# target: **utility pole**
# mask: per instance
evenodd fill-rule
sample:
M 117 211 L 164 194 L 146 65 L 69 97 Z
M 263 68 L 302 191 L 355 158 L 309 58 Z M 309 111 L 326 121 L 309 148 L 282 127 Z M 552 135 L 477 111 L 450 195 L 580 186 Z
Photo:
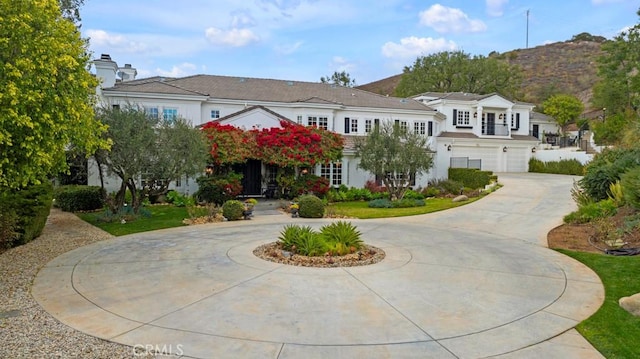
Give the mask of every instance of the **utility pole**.
M 530 10 L 528 9 L 527 8 L 526 15 L 526 48 L 528 49 L 529 31 L 529 14 Z

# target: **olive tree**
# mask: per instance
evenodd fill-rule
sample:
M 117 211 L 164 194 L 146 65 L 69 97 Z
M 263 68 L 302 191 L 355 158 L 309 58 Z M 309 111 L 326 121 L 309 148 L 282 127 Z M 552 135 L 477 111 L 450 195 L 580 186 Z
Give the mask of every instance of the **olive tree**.
M 391 200 L 401 200 L 417 175 L 430 169 L 433 165 L 433 156 L 427 145 L 427 137 L 402 128 L 398 125 L 386 122 L 379 126 L 377 124 L 369 135 L 365 137 L 357 138 L 355 143 L 356 155 L 360 160 L 358 167 L 374 174 L 377 178 L 381 178 L 389 194 Z
M 192 176 L 203 171 L 207 157 L 207 147 L 204 135 L 199 129 L 192 128 L 186 120 L 179 118 L 168 120 L 150 116 L 140 107 L 133 105 L 127 105 L 120 108 L 102 108 L 98 110 L 98 118 L 109 127 L 106 135 L 113 143 L 111 151 L 99 151 L 95 156 L 96 161 L 107 168 L 108 173 L 115 175 L 122 181 L 112 208 L 117 210 L 123 206 L 126 190 L 131 192 L 134 211 L 137 212 L 142 199 L 152 190 L 160 193 L 166 190 L 169 183 L 178 179 L 185 175 Z M 137 185 L 140 179 L 144 179 L 147 185 L 141 188 Z

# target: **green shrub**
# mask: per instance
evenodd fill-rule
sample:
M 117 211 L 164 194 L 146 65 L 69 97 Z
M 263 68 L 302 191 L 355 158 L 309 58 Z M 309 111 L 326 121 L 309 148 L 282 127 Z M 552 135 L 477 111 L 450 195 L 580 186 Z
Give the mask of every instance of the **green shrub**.
M 239 220 L 239 219 L 243 218 L 243 214 L 245 207 L 243 203 L 237 200 L 228 200 L 223 204 L 222 209 L 222 213 L 225 218 L 229 221 Z
M 591 222 L 597 219 L 615 215 L 617 211 L 617 207 L 612 199 L 608 199 L 597 202 L 594 202 L 583 205 L 578 208 L 578 210 L 569 214 L 564 217 L 564 221 L 567 223 L 586 223 Z
M 299 208 L 299 216 L 303 218 L 322 218 L 324 215 L 324 204 L 321 199 L 314 195 L 301 195 L 298 200 Z
M 425 200 L 423 199 L 411 199 L 403 198 L 402 200 L 392 201 L 391 203 L 393 208 L 405 208 L 416 207 L 420 207 L 425 205 Z
M 633 149 L 606 149 L 602 152 L 596 155 L 592 161 L 587 165 L 584 176 L 580 181 L 580 185 L 590 197 L 597 201 L 608 198 L 609 186 L 619 180 L 623 173 L 627 172 L 629 169 L 640 166 L 640 147 Z
M 319 197 L 323 197 L 330 189 L 329 180 L 326 178 L 312 174 L 305 174 L 297 177 L 293 183 L 291 187 L 291 196 L 298 196 L 304 194 L 311 194 L 315 195 Z
M 640 166 L 632 169 L 628 171 L 622 175 L 620 183 L 622 188 L 622 192 L 624 196 L 624 201 L 635 208 L 640 210 Z
M 64 211 L 70 212 L 83 211 L 90 211 L 102 208 L 104 206 L 105 192 L 101 187 L 97 186 L 73 185 L 59 186 L 54 190 L 55 206 Z
M 360 249 L 364 243 L 361 239 L 361 234 L 352 223 L 344 221 L 337 221 L 320 228 L 320 232 L 332 251 L 340 255 L 344 255 Z
M 308 232 L 302 231 L 299 235 L 296 248 L 296 253 L 301 255 L 310 256 L 320 256 L 324 254 L 326 250 L 325 244 L 320 234 L 314 231 L 312 232 Z
M 392 208 L 393 206 L 391 200 L 390 200 L 386 198 L 382 198 L 378 199 L 375 199 L 368 202 L 368 207 L 373 208 Z
M 403 199 L 414 199 L 421 200 L 425 198 L 425 196 L 420 192 L 418 192 L 413 190 L 409 190 L 404 194 Z
M 585 168 L 583 164 L 579 161 L 575 159 L 567 159 L 558 161 L 554 161 L 544 162 L 534 158 L 529 159 L 529 172 L 542 173 L 560 174 L 571 175 L 577 175 L 582 176 L 585 172 Z
M 168 192 L 167 191 L 166 198 L 168 203 L 172 203 L 174 206 L 179 207 L 184 207 L 188 205 L 192 205 L 194 201 L 193 198 L 184 195 L 179 193 L 179 192 L 172 190 Z
M 477 169 L 469 168 L 449 168 L 448 173 L 449 180 L 460 182 L 464 187 L 468 187 L 474 189 L 483 188 L 491 183 L 493 172 L 489 171 L 482 171 Z
M 464 189 L 464 184 L 460 182 L 449 179 L 441 180 L 430 181 L 429 185 L 439 190 L 441 194 L 448 194 L 459 195 Z
M 344 255 L 359 249 L 364 245 L 360 238 L 361 234 L 350 222 L 339 221 L 322 227 L 319 232 L 315 231 L 310 226 L 286 225 L 281 232 L 278 241 L 281 245 L 283 249 L 293 253 L 308 256 L 320 256 L 326 253 Z
M 440 190 L 437 188 L 433 186 L 428 186 L 422 190 L 422 194 L 426 197 L 435 197 L 439 195 L 440 195 Z
M 4 213 L 15 213 L 16 219 L 13 229 L 6 228 L 7 233 L 14 232 L 18 233 L 17 237 L 12 241 L 11 245 L 17 245 L 24 244 L 39 236 L 44 228 L 52 204 L 53 192 L 53 186 L 46 181 L 38 185 L 30 185 L 24 188 L 16 190 L 6 190 L 0 193 L 0 212 Z M 9 219 L 5 222 L 10 225 L 14 220 Z M 13 217 L 11 214 L 8 216 Z
M 196 180 L 198 184 L 199 188 L 195 195 L 197 200 L 202 202 L 213 203 L 220 205 L 229 200 L 235 199 L 242 191 L 242 186 L 241 182 L 243 174 L 230 173 L 226 175 L 210 176 L 204 176 L 200 177 Z
M 10 248 L 14 242 L 18 240 L 19 236 L 18 227 L 18 217 L 14 210 L 9 208 L 2 208 L 0 205 L 0 249 Z
M 132 206 L 125 206 L 121 208 L 114 212 L 110 209 L 107 209 L 95 217 L 98 222 L 110 223 L 123 222 L 132 222 L 142 217 L 145 218 L 149 218 L 153 215 L 149 210 L 143 207 L 138 210 L 138 213 L 135 213 Z
M 625 201 L 623 189 L 622 185 L 620 181 L 611 184 L 609 188 L 609 197 L 613 200 L 617 207 L 621 207 L 625 205 Z

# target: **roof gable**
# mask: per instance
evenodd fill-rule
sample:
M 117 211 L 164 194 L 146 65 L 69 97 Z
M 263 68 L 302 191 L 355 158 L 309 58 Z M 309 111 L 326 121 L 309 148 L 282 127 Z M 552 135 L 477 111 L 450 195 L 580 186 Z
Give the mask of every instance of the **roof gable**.
M 294 122 L 289 119 L 271 110 L 262 106 L 251 106 L 237 112 L 212 121 L 210 122 L 218 122 L 223 125 L 231 125 L 244 130 L 270 128 L 281 128 L 281 121 Z

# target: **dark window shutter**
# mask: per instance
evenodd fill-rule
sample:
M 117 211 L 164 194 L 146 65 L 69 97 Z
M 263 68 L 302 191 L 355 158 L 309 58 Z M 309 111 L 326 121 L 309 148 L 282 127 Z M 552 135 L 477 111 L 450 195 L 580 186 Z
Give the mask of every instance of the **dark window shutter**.
M 428 123 L 428 136 L 433 136 L 433 123 L 434 122 L 430 121 Z
M 516 126 L 515 128 L 516 130 L 519 129 L 520 125 L 520 113 L 516 113 L 516 121 L 515 126 Z
M 457 111 L 455 108 L 453 111 L 453 124 L 454 126 L 457 125 Z
M 350 120 L 349 118 L 345 118 L 344 125 L 345 125 L 344 130 L 344 132 L 345 134 L 350 132 Z

